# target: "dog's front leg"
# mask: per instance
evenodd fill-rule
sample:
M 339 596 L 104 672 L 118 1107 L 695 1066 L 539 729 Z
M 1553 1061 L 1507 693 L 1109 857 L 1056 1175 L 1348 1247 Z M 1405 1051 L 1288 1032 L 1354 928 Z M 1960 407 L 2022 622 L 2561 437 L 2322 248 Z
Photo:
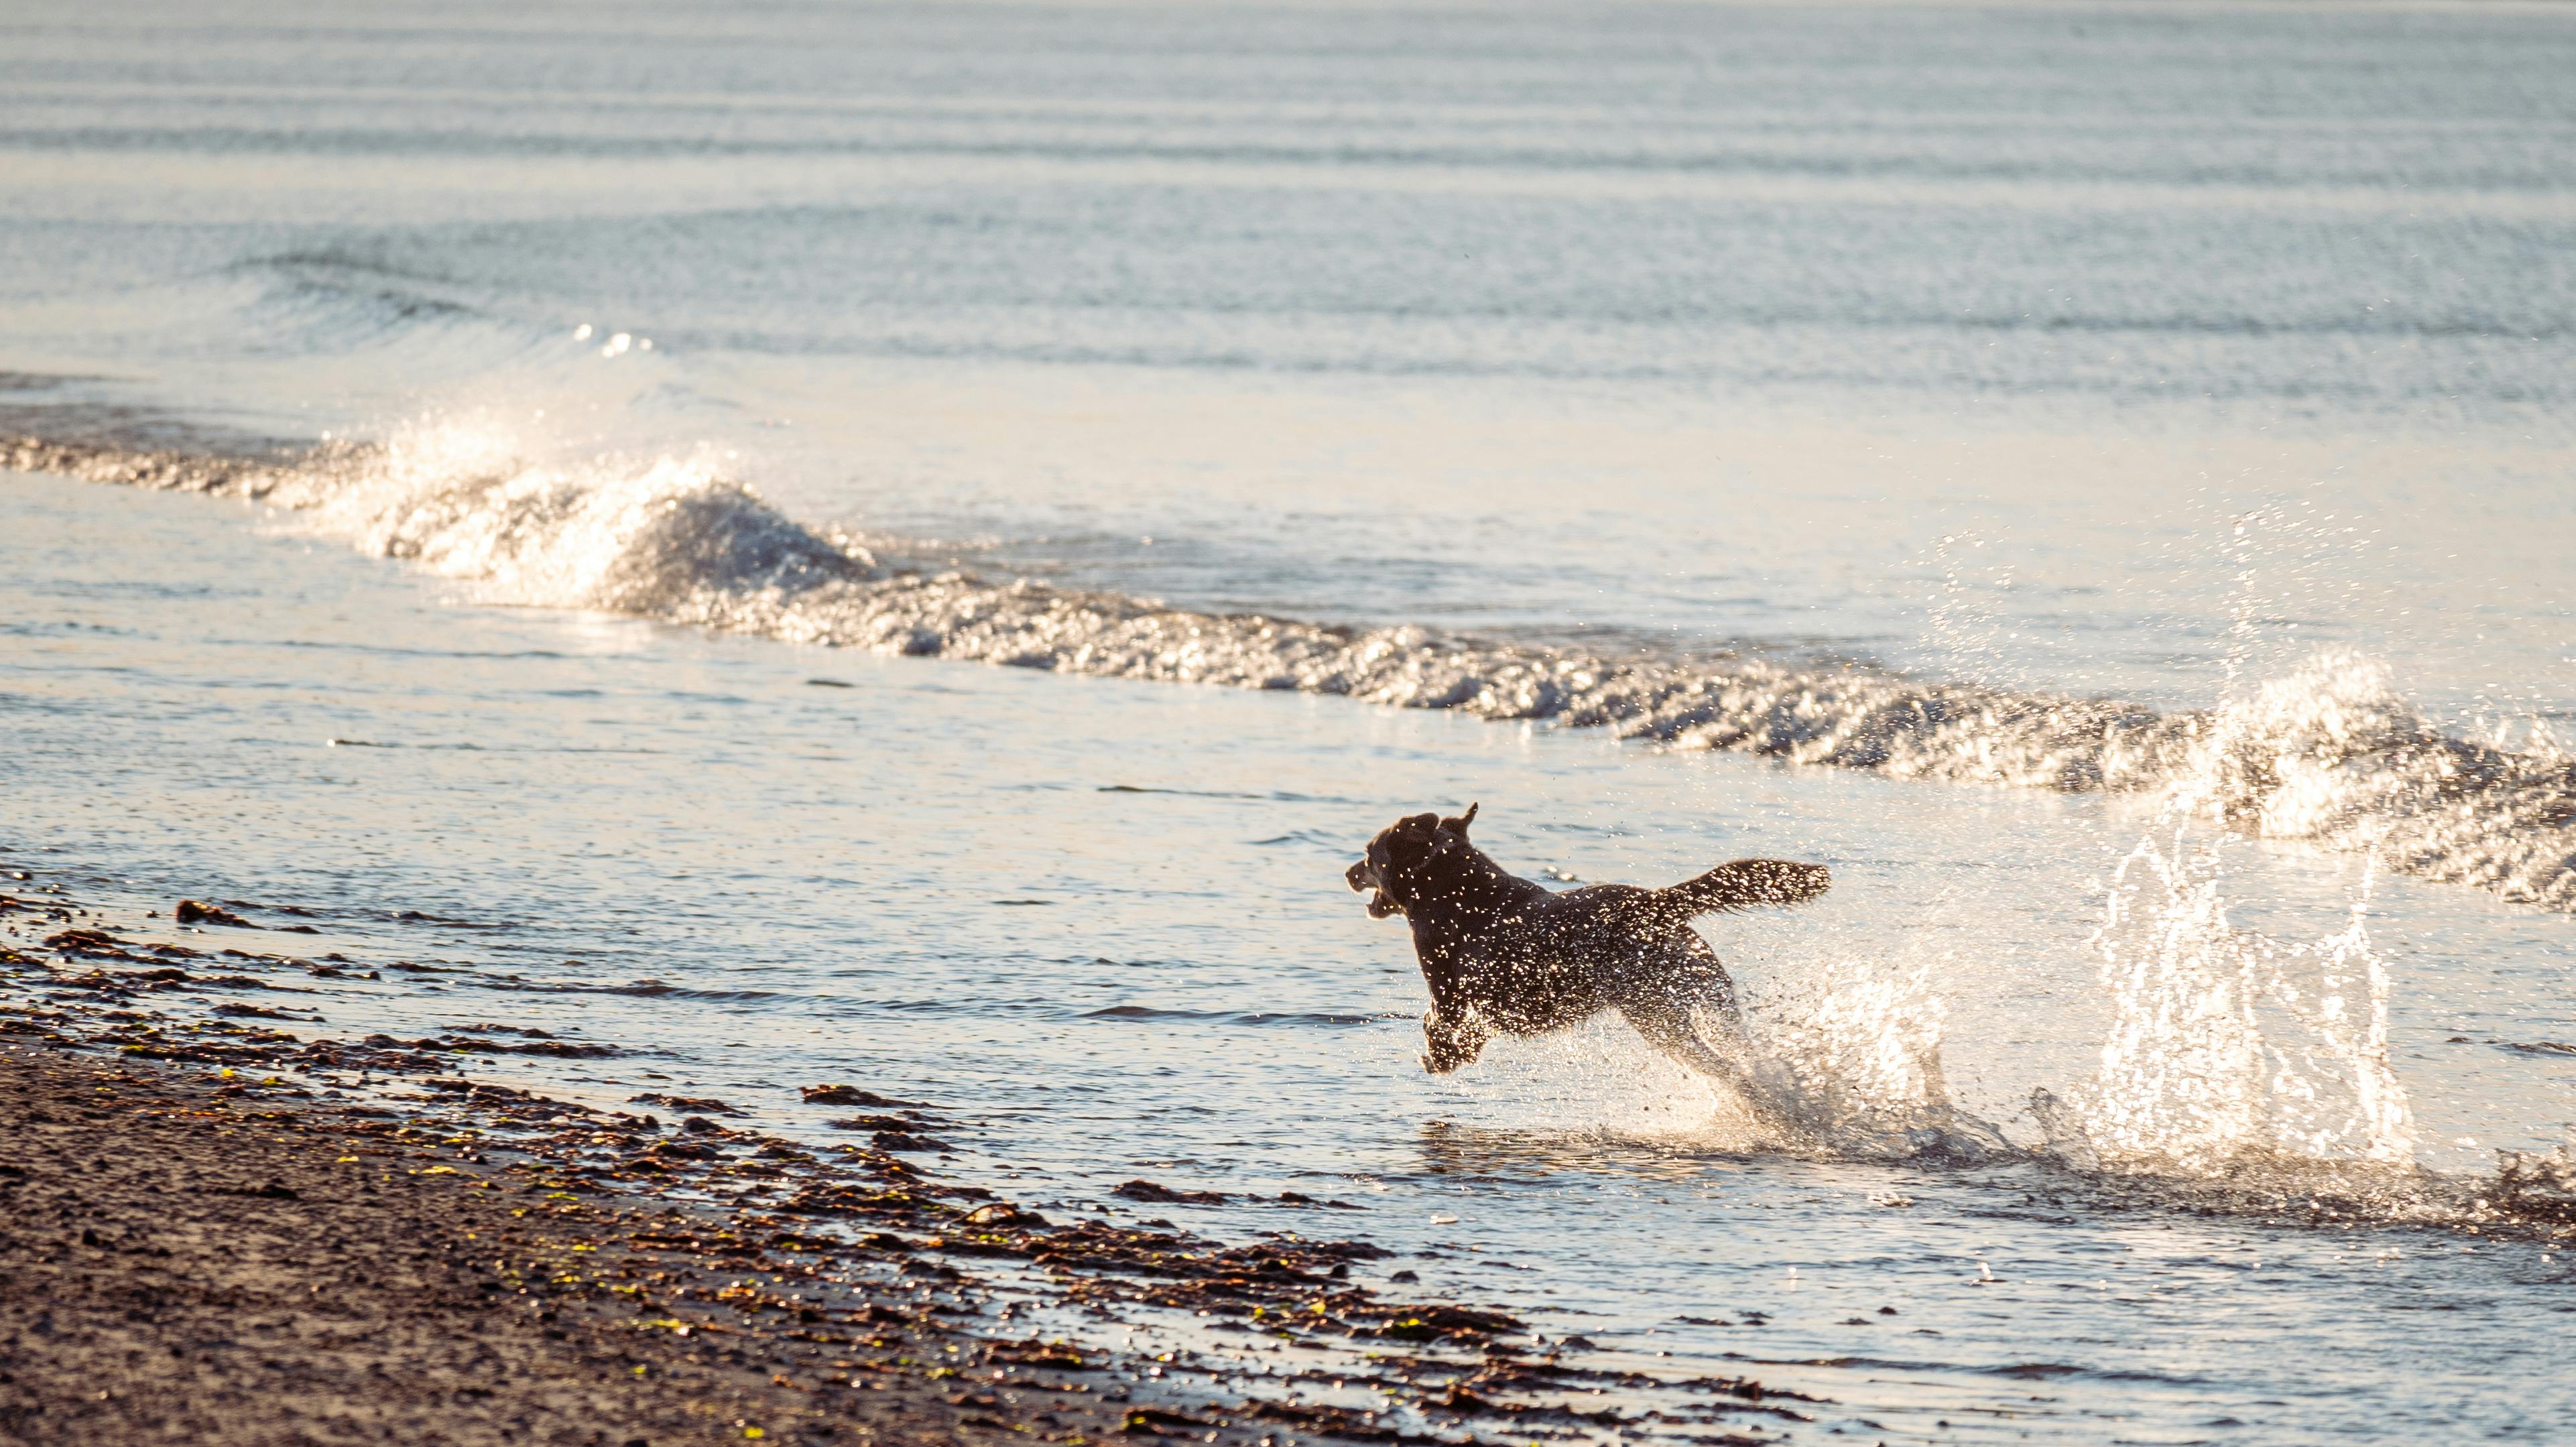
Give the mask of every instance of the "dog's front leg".
M 1453 1010 L 1436 1002 L 1422 1019 L 1427 1048 L 1422 1060 L 1427 1073 L 1446 1074 L 1474 1061 L 1490 1036 L 1469 1012 Z

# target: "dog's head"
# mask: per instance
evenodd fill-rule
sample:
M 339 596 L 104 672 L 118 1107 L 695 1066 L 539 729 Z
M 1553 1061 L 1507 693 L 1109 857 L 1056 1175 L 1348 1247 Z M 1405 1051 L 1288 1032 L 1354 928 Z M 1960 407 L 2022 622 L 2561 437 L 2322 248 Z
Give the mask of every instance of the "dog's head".
M 1473 803 L 1463 815 L 1445 818 L 1430 812 L 1406 817 L 1379 832 L 1370 842 L 1362 859 L 1346 870 L 1346 881 L 1354 892 L 1373 892 L 1366 909 L 1372 918 L 1384 918 L 1399 913 L 1422 898 L 1425 887 L 1437 876 L 1441 860 L 1469 849 L 1467 831 L 1479 807 Z

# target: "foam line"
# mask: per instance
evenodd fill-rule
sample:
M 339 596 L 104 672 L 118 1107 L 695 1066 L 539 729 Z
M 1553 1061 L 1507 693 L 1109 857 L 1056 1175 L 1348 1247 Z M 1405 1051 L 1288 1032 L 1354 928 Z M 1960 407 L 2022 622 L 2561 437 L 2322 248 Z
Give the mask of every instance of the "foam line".
M 473 429 L 420 427 L 381 444 L 336 443 L 260 459 L 26 438 L 0 444 L 0 466 L 118 484 L 256 500 L 308 513 L 318 531 L 474 584 L 489 601 L 617 612 L 792 641 L 1104 676 L 1343 695 L 1371 703 L 1610 730 L 1625 737 L 1936 781 L 2173 795 L 2247 833 L 2376 854 L 2385 867 L 2576 913 L 2576 760 L 2556 749 L 2510 752 L 2445 735 L 2365 659 L 2335 654 L 2219 709 L 2162 713 L 2114 701 L 1929 682 L 1862 667 L 1815 670 L 1762 661 L 1617 658 L 1405 626 L 1361 629 L 1259 615 L 1198 613 L 1135 597 L 904 565 L 797 523 L 724 474 L 713 454 L 535 466 Z

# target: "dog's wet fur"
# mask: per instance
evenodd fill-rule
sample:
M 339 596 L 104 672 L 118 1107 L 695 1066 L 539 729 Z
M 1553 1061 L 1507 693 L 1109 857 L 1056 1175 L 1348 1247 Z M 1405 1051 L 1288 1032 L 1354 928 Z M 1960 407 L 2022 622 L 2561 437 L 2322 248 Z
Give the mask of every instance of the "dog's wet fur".
M 1595 884 L 1561 893 L 1507 872 L 1467 839 L 1477 808 L 1456 817 L 1413 814 L 1380 831 L 1344 877 L 1354 891 L 1368 892 L 1371 918 L 1404 915 L 1433 1003 L 1424 1018 L 1426 1070 L 1442 1074 L 1474 1061 L 1492 1034 L 1538 1035 L 1579 1023 L 1606 1009 L 1617 1009 L 1648 1042 L 1694 1071 L 1746 1087 L 1733 982 L 1689 921 L 1704 913 L 1810 900 L 1827 891 L 1831 874 L 1821 865 L 1762 859 L 1737 860 L 1667 889 Z

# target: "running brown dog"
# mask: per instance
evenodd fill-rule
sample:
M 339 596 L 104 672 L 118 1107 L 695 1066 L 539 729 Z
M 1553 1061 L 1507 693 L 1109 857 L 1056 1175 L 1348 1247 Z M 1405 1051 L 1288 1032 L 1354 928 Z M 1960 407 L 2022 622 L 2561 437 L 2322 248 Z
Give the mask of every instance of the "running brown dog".
M 1744 1088 L 1748 1081 L 1733 1040 L 1713 1043 L 1702 1034 L 1701 1019 L 1735 1026 L 1740 1018 L 1732 982 L 1712 950 L 1689 925 L 1696 915 L 1763 904 L 1797 904 L 1826 892 L 1831 874 L 1821 865 L 1761 859 L 1733 861 L 1668 889 L 1596 884 L 1560 893 L 1505 871 L 1467 839 L 1477 805 L 1460 816 L 1412 815 L 1379 832 L 1345 877 L 1353 891 L 1375 891 L 1367 906 L 1371 918 L 1405 915 L 1433 1002 L 1424 1023 L 1427 1071 L 1444 1074 L 1474 1060 L 1493 1032 L 1535 1036 L 1572 1025 L 1615 1007 L 1647 1041 L 1689 1068 Z

